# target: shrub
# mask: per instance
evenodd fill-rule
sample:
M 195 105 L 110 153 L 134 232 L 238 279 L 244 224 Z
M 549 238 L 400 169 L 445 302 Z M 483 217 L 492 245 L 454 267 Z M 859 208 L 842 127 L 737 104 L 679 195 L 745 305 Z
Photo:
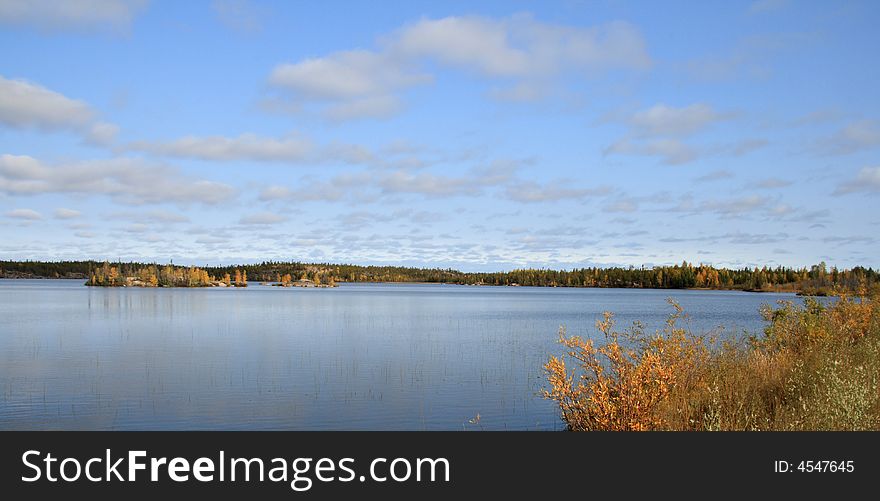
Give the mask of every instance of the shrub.
M 781 301 L 776 308 L 764 306 L 760 311 L 767 323 L 763 336 L 722 344 L 678 326 L 683 310 L 671 300 L 674 311 L 661 331 L 649 337 L 638 323 L 621 333 L 614 329 L 613 315 L 606 313 L 596 326 L 605 338 L 603 345 L 560 331 L 560 342 L 567 348 L 564 358 L 551 357 L 545 367 L 549 385 L 543 394 L 558 403 L 563 420 L 570 430 L 841 430 L 877 429 L 880 421 L 880 312 L 876 295 L 844 296 L 828 307 L 808 297 L 801 306 Z
M 681 307 L 672 302 L 676 312 L 670 317 L 664 332 L 652 337 L 646 337 L 639 323 L 624 332 L 615 331 L 612 313 L 606 312 L 603 320 L 597 322 L 597 328 L 605 335 L 606 343 L 597 347 L 593 340 L 567 336 L 564 328 L 560 328 L 560 341 L 568 350 L 567 355 L 579 365 L 580 374 L 569 373 L 564 360 L 553 356 L 545 366 L 551 386 L 543 395 L 558 402 L 564 420 L 571 430 L 623 430 L 636 431 L 660 428 L 664 424 L 662 416 L 657 412 L 659 406 L 667 398 L 674 387 L 691 383 L 693 373 L 707 353 L 703 338 L 691 336 L 688 331 L 677 327 L 676 323 L 681 315 Z

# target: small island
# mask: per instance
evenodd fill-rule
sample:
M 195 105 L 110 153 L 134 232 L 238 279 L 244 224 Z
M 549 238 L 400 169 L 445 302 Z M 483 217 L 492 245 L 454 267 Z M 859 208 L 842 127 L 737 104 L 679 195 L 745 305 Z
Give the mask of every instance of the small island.
M 125 267 L 121 264 L 117 266 L 111 265 L 105 261 L 102 265 L 89 273 L 88 279 L 85 285 L 100 287 L 247 287 L 247 271 L 234 270 L 234 277 L 227 272 L 219 279 L 205 270 L 194 266 L 186 267 L 175 266 L 170 264 L 160 267 L 156 265 L 131 266 Z
M 205 287 L 248 287 L 248 272 L 239 268 L 223 271 L 222 275 L 209 273 L 206 269 L 193 266 L 186 267 L 170 264 L 162 266 L 152 264 L 142 265 L 129 263 L 113 265 L 106 261 L 102 264 L 89 272 L 85 286 L 104 287 L 180 287 L 184 288 Z M 267 285 L 283 287 L 306 287 L 331 288 L 337 286 L 335 278 L 326 271 L 317 268 L 303 272 L 300 280 L 294 281 L 290 273 L 276 274 L 276 281 Z
M 331 274 L 323 278 L 319 272 L 315 271 L 311 279 L 307 278 L 308 273 L 303 273 L 300 279 L 293 282 L 291 274 L 287 273 L 283 275 L 277 274 L 275 283 L 270 284 L 271 286 L 284 287 L 313 287 L 326 288 L 337 287 L 336 281 Z

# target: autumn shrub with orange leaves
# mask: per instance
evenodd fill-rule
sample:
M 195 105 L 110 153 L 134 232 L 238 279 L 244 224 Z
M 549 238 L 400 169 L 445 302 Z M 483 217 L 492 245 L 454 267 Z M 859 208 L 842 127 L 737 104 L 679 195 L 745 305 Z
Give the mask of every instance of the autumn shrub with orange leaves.
M 597 329 L 605 335 L 605 344 L 598 345 L 591 339 L 584 339 L 578 336 L 567 337 L 564 327 L 560 331 L 560 341 L 567 349 L 567 356 L 581 370 L 569 372 L 564 358 L 552 357 L 545 366 L 551 386 L 543 394 L 559 403 L 563 419 L 571 430 L 616 430 L 637 431 L 663 428 L 663 416 L 657 411 L 675 388 L 690 386 L 696 382 L 695 373 L 705 362 L 709 355 L 704 337 L 691 335 L 688 330 L 676 326 L 683 311 L 678 304 L 671 302 L 676 311 L 670 317 L 663 332 L 653 336 L 646 336 L 641 325 L 637 324 L 622 332 L 615 330 L 612 313 L 606 312 L 603 320 L 597 322 Z
M 549 385 L 543 396 L 558 402 L 562 419 L 570 430 L 764 430 L 877 429 L 880 425 L 880 311 L 876 298 L 865 293 L 853 297 L 841 295 L 835 303 L 825 306 L 808 297 L 800 307 L 789 301 L 760 310 L 767 324 L 762 337 L 718 343 L 712 338 L 693 334 L 680 324 L 682 309 L 670 300 L 674 311 L 661 331 L 649 336 L 638 323 L 621 332 L 616 330 L 610 312 L 597 322 L 597 329 L 604 335 L 604 343 L 567 334 L 562 327 L 559 338 L 566 352 L 564 357 L 551 357 L 545 366 Z

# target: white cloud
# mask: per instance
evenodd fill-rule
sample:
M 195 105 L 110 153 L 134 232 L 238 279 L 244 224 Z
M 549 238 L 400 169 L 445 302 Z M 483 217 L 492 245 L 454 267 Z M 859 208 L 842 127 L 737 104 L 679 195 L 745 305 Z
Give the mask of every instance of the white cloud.
M 163 225 L 188 222 L 191 220 L 188 217 L 182 214 L 165 210 L 158 210 L 146 211 L 141 210 L 134 212 L 116 212 L 107 216 L 114 219 L 120 219 L 132 222 L 144 224 L 159 224 Z
M 471 169 L 459 175 L 437 174 L 429 172 L 414 172 L 402 169 L 385 170 L 369 169 L 358 172 L 339 174 L 327 180 L 304 179 L 300 186 L 294 189 L 279 185 L 271 185 L 264 188 L 258 197 L 263 201 L 333 201 L 346 200 L 352 202 L 373 202 L 383 197 L 399 195 L 419 195 L 429 198 L 444 198 L 460 196 L 477 196 L 487 189 L 504 185 L 511 181 L 519 165 L 514 162 L 496 162 L 487 166 Z
M 235 137 L 217 136 L 188 136 L 166 141 L 137 141 L 120 146 L 116 151 L 136 151 L 159 156 L 216 161 L 247 161 L 313 165 L 324 164 L 351 164 L 393 169 L 418 169 L 437 162 L 461 161 L 463 154 L 455 156 L 442 152 L 401 148 L 393 144 L 373 150 L 362 145 L 335 141 L 323 144 L 315 144 L 311 138 L 294 133 L 278 137 L 270 137 L 247 133 Z
M 758 234 L 746 233 L 738 231 L 737 232 L 727 233 L 714 238 L 727 239 L 731 244 L 754 245 L 763 245 L 777 243 L 783 241 L 789 237 L 789 235 L 785 233 L 778 233 L 770 234 L 762 233 Z
M 60 219 L 73 219 L 81 216 L 81 212 L 76 210 L 65 208 L 57 208 L 54 213 L 55 218 Z
M 402 171 L 397 171 L 383 177 L 379 180 L 378 185 L 384 193 L 395 194 L 419 194 L 431 197 L 444 197 L 464 195 L 476 195 L 481 193 L 483 185 L 478 180 L 462 177 L 456 177 L 437 175 L 430 173 L 413 173 Z
M 93 144 L 104 146 L 109 145 L 113 142 L 119 131 L 119 127 L 117 125 L 103 122 L 97 122 L 88 129 L 85 136 L 86 141 Z
M 0 158 L 0 179 L 8 182 L 27 181 L 36 177 L 42 177 L 47 174 L 44 168 L 37 159 L 27 156 L 22 156 L 3 154 Z
M 832 194 L 839 195 L 863 192 L 864 193 L 880 193 L 880 166 L 875 167 L 865 167 L 861 169 L 854 179 L 840 184 Z
M 722 149 L 722 153 L 726 153 L 735 156 L 743 156 L 760 149 L 768 145 L 769 141 L 758 138 L 754 138 L 750 139 L 744 139 L 730 145 Z
M 793 181 L 777 178 L 767 178 L 749 184 L 748 186 L 751 188 L 764 189 L 777 189 L 787 187 L 793 184 Z
M 324 117 L 331 121 L 339 122 L 363 118 L 388 118 L 398 113 L 403 107 L 399 99 L 390 95 L 381 95 L 343 101 L 329 106 L 324 111 Z
M 716 181 L 720 180 L 733 178 L 735 176 L 732 172 L 725 170 L 716 170 L 696 178 L 695 181 L 698 182 L 707 182 Z
M 630 197 L 625 198 L 621 198 L 609 203 L 603 207 L 603 212 L 616 213 L 631 213 L 638 210 L 638 201 Z
M 833 136 L 821 142 L 820 147 L 826 154 L 839 155 L 843 155 L 853 153 L 862 150 L 874 148 L 880 146 L 880 124 L 872 120 L 860 120 L 851 123 L 835 133 Z
M 806 126 L 819 125 L 838 121 L 846 116 L 844 112 L 836 108 L 821 108 L 800 116 L 793 120 L 791 124 L 795 126 Z
M 572 187 L 569 183 L 561 182 L 549 183 L 542 185 L 532 181 L 526 181 L 508 186 L 506 192 L 506 196 L 510 199 L 515 201 L 529 203 L 536 202 L 549 202 L 570 199 L 581 199 L 607 195 L 612 191 L 610 187 L 604 186 L 593 188 L 582 188 Z
M 785 204 L 781 204 L 771 207 L 768 211 L 768 215 L 778 218 L 787 216 L 792 214 L 796 212 L 796 209 L 789 205 Z
M 137 234 L 146 233 L 149 231 L 149 227 L 145 224 L 141 223 L 135 223 L 122 228 L 122 232 L 123 231 L 127 233 L 132 233 Z
M 177 169 L 163 164 L 153 164 L 139 159 L 117 158 L 81 161 L 51 165 L 46 165 L 31 156 L 0 155 L 0 192 L 15 195 L 32 195 L 54 193 L 104 194 L 122 203 L 138 205 L 142 204 L 171 202 L 181 204 L 198 203 L 215 204 L 227 201 L 236 193 L 229 185 L 205 180 L 193 179 L 180 173 Z
M 127 150 L 147 152 L 162 155 L 186 158 L 196 158 L 204 160 L 223 161 L 251 160 L 256 161 L 294 162 L 303 160 L 310 154 L 312 146 L 309 140 L 293 135 L 280 138 L 264 137 L 246 133 L 236 137 L 212 136 L 201 137 L 188 136 L 168 142 L 155 142 L 141 141 L 132 143 L 126 146 Z
M 94 114 L 87 104 L 78 100 L 74 100 L 36 84 L 21 80 L 10 80 L 0 76 L 0 121 L 7 125 L 18 128 L 33 127 L 47 129 L 77 129 L 85 127 L 92 122 Z
M 282 200 L 293 201 L 338 201 L 347 196 L 352 196 L 357 199 L 366 200 L 364 199 L 374 200 L 377 195 L 368 193 L 375 187 L 375 177 L 368 172 L 357 172 L 336 175 L 327 181 L 305 180 L 298 189 L 292 189 L 282 186 L 275 185 L 265 188 L 260 195 L 260 199 L 264 201 Z
M 65 130 L 76 132 L 84 137 L 87 141 L 100 144 L 106 144 L 112 141 L 119 129 L 114 125 L 97 120 L 97 113 L 83 101 L 72 99 L 34 83 L 23 80 L 9 79 L 0 76 L 0 123 L 10 127 L 21 129 L 36 129 L 48 131 Z
M 426 211 L 413 211 L 410 209 L 406 210 L 397 211 L 392 215 L 397 218 L 406 217 L 410 219 L 413 223 L 422 224 L 428 224 L 446 220 L 447 216 L 441 213 Z
M 146 6 L 147 0 L 66 0 L 62 1 L 48 0 L 0 0 L 0 23 L 11 25 L 22 25 L 47 30 L 76 30 L 98 28 L 107 28 L 118 31 L 127 29 L 135 15 Z
M 42 215 L 38 212 L 31 209 L 15 209 L 5 213 L 5 216 L 10 218 L 24 220 L 29 221 L 42 220 Z
M 370 96 L 384 95 L 393 90 L 424 82 L 424 77 L 405 72 L 398 64 L 388 56 L 364 50 L 354 50 L 335 53 L 323 58 L 307 59 L 295 64 L 282 64 L 275 67 L 270 76 L 270 84 L 287 88 L 306 98 L 333 100 L 355 99 Z
M 630 118 L 629 123 L 637 135 L 650 137 L 659 136 L 670 136 L 681 137 L 690 135 L 703 130 L 710 125 L 725 118 L 725 116 L 715 111 L 711 106 L 701 103 L 694 104 L 679 108 L 669 106 L 661 103 L 645 110 L 637 112 Z
M 697 152 L 691 147 L 676 139 L 671 139 L 633 140 L 624 138 L 607 147 L 604 151 L 605 154 L 624 154 L 629 155 L 652 156 L 660 157 L 663 162 L 668 165 L 678 165 L 690 162 L 697 158 Z
M 509 76 L 526 74 L 530 68 L 528 54 L 524 50 L 510 46 L 508 29 L 503 22 L 479 17 L 449 17 L 436 20 L 424 19 L 416 23 L 405 27 L 398 32 L 391 43 L 392 50 L 410 58 L 418 58 L 427 57 L 436 59 L 442 63 L 471 68 L 483 73 L 495 76 Z
M 447 216 L 441 213 L 428 211 L 418 211 L 411 209 L 400 209 L 390 213 L 378 213 L 364 210 L 360 210 L 337 216 L 336 218 L 344 227 L 355 229 L 379 223 L 393 222 L 398 223 L 405 221 L 418 224 L 420 229 L 424 228 L 427 225 L 448 219 Z M 429 239 L 434 238 L 431 234 L 424 237 Z M 354 238 L 348 235 L 344 238 Z
M 819 224 L 824 227 L 824 223 L 830 223 L 832 214 L 829 209 L 820 209 L 806 212 L 802 212 L 795 216 L 788 218 L 789 221 L 795 222 Z
M 757 210 L 766 208 L 771 201 L 768 197 L 754 195 L 737 198 L 713 200 L 709 200 L 702 202 L 696 212 L 712 212 L 725 217 L 737 216 Z
M 491 97 L 507 100 L 534 100 L 544 95 L 547 82 L 562 74 L 595 75 L 611 69 L 643 69 L 652 65 L 642 37 L 633 26 L 622 22 L 614 22 L 590 28 L 581 28 L 540 22 L 526 14 L 501 19 L 473 16 L 426 19 L 407 25 L 381 38 L 378 50 L 348 50 L 276 66 L 268 77 L 271 85 L 286 92 L 290 99 L 269 106 L 299 113 L 316 107 L 326 118 L 338 121 L 367 117 L 387 117 L 401 110 L 400 92 L 411 87 L 432 82 L 434 77 L 419 70 L 422 65 L 435 64 L 468 70 L 487 77 L 520 80 L 489 91 Z
M 367 211 L 356 211 L 345 214 L 341 214 L 336 218 L 343 226 L 355 229 L 361 228 L 380 222 L 388 222 L 395 219 L 393 215 L 387 214 L 380 214 Z
M 273 185 L 265 188 L 260 192 L 259 199 L 263 201 L 282 200 L 290 198 L 292 194 L 291 190 L 284 186 Z
M 696 201 L 693 194 L 687 193 L 678 196 L 677 204 L 656 209 L 658 212 L 677 213 L 692 215 L 714 214 L 723 218 L 729 218 L 740 217 L 752 213 L 760 212 L 767 216 L 777 218 L 792 213 L 794 209 L 778 202 L 777 197 L 773 197 L 758 195 L 748 195 L 739 197 L 723 198 L 712 198 Z M 668 194 L 660 193 L 650 198 L 652 202 L 661 203 L 665 201 L 671 201 Z
M 459 176 L 439 175 L 426 172 L 414 173 L 402 170 L 394 171 L 379 178 L 376 184 L 383 194 L 417 194 L 429 197 L 473 196 L 482 193 L 485 188 L 494 187 L 508 183 L 518 168 L 517 163 L 505 162 L 497 162 L 485 167 L 474 168 Z
M 335 53 L 325 57 L 306 59 L 297 63 L 287 63 L 276 66 L 269 77 L 270 84 L 289 92 L 293 102 L 301 104 L 315 101 L 329 106 L 324 112 L 327 117 L 336 120 L 375 116 L 385 116 L 397 110 L 400 105 L 395 94 L 399 90 L 432 81 L 430 76 L 412 71 L 404 64 L 388 55 L 364 50 L 354 50 Z
M 681 141 L 682 139 L 704 131 L 715 123 L 728 119 L 730 115 L 717 112 L 707 104 L 697 103 L 682 107 L 674 107 L 661 103 L 644 110 L 637 111 L 623 120 L 629 127 L 628 134 L 604 149 L 605 154 L 622 154 L 660 157 L 665 164 L 677 165 L 694 161 L 698 156 L 697 150 Z M 738 145 L 734 145 L 730 150 L 733 154 L 743 154 Z M 746 150 L 757 145 L 746 144 Z
M 563 71 L 598 71 L 611 68 L 626 68 L 643 69 L 649 67 L 651 62 L 640 34 L 632 25 L 622 22 L 614 22 L 592 28 L 580 28 L 540 22 L 529 15 L 518 15 L 508 18 L 496 19 L 478 16 L 450 17 L 439 19 L 424 19 L 399 29 L 387 43 L 391 52 L 412 59 L 427 58 L 444 64 L 466 68 L 488 76 L 503 77 L 548 77 Z
M 262 212 L 244 216 L 239 220 L 239 224 L 246 225 L 269 225 L 279 223 L 285 221 L 286 217 L 276 214 L 268 212 Z
M 355 144 L 336 142 L 332 142 L 322 147 L 317 154 L 317 158 L 309 159 L 314 162 L 329 161 L 335 162 L 337 161 L 352 164 L 372 164 L 374 163 L 383 164 L 382 158 L 393 156 L 393 153 L 386 153 L 380 158 L 375 155 L 371 150 L 363 146 Z

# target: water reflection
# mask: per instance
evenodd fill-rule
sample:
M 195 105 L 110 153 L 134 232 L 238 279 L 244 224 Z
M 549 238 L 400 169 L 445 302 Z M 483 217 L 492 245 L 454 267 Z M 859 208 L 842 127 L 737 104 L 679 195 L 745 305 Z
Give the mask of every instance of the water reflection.
M 113 289 L 83 287 L 79 281 L 31 280 L 0 280 L 0 419 L 1 429 L 556 429 L 561 426 L 553 404 L 536 396 L 543 384 L 541 366 L 549 354 L 558 354 L 557 328 L 564 323 L 572 334 L 595 335 L 594 323 L 604 309 L 616 312 L 621 325 L 640 319 L 650 329 L 658 328 L 671 311 L 664 298 L 674 296 L 691 316 L 691 329 L 708 330 L 725 324 L 728 334 L 761 329 L 758 306 L 790 295 L 729 292 L 467 287 L 434 285 L 344 284 L 336 289 L 288 289 L 254 286 L 244 289 Z M 479 412 L 479 426 L 467 423 Z

